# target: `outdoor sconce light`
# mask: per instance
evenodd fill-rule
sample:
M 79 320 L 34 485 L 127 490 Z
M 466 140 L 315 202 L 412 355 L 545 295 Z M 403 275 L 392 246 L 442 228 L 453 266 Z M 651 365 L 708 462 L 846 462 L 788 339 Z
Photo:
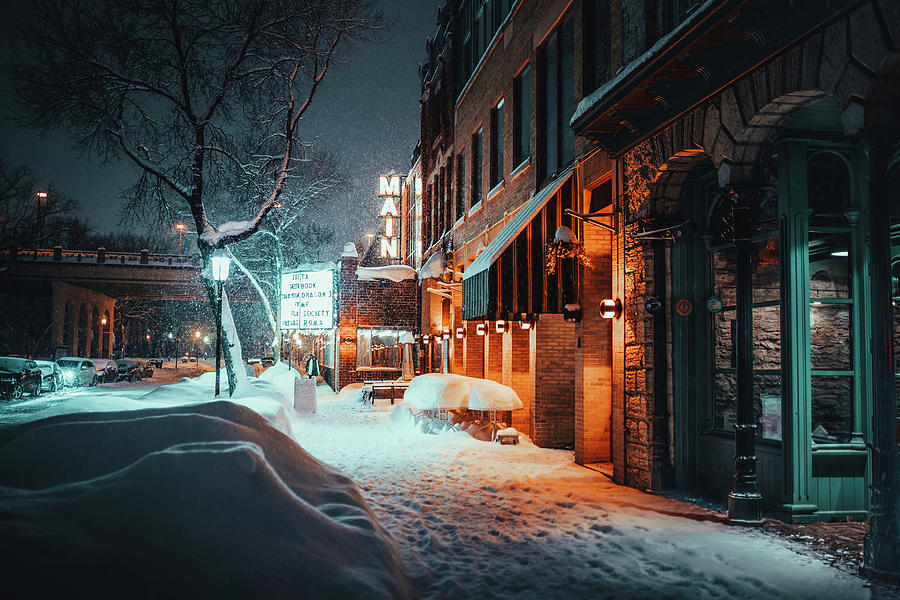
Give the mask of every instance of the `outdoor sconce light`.
M 519 324 L 520 328 L 524 330 L 528 330 L 532 327 L 532 323 L 530 321 L 524 320 L 526 321 L 520 321 Z
M 108 322 L 108 320 L 105 316 L 100 319 L 100 322 L 102 326 L 106 326 Z
M 457 327 L 455 331 L 456 337 L 458 339 L 462 339 L 464 338 L 465 330 L 463 327 Z
M 532 328 L 535 320 L 534 316 L 527 313 L 520 313 L 519 325 L 522 330 L 528 330 Z
M 505 332 L 506 332 L 507 328 L 506 321 L 500 320 L 499 320 L 495 322 L 495 327 L 496 333 L 501 334 Z
M 444 341 L 440 335 L 435 335 L 433 336 L 435 343 L 440 344 Z
M 480 323 L 476 325 L 476 334 L 480 336 L 486 335 L 485 334 L 485 330 L 486 328 L 484 323 Z
M 430 341 L 430 336 L 427 334 L 423 334 L 422 337 L 422 343 L 427 345 Z
M 346 336 L 341 339 L 342 343 L 347 344 L 352 344 L 354 340 L 353 339 L 351 336 Z
M 601 301 L 600 310 L 600 316 L 605 319 L 612 319 L 617 318 L 621 315 L 622 309 L 622 303 L 617 299 L 605 299 Z

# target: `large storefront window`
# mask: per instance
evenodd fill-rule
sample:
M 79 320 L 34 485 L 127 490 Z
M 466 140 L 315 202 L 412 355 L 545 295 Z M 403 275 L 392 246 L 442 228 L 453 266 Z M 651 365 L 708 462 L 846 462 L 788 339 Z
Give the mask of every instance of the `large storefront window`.
M 357 328 L 357 366 L 361 368 L 369 368 L 400 369 L 402 362 L 402 346 L 399 341 L 401 336 L 407 331 L 385 328 Z
M 752 267 L 753 293 L 753 398 L 755 422 L 759 425 L 757 434 L 765 439 L 782 440 L 781 406 L 782 402 L 780 276 L 778 236 L 771 235 L 753 241 Z M 729 244 L 711 248 L 710 257 L 713 295 L 721 299 L 723 306 L 721 311 L 713 315 L 713 358 L 714 430 L 732 432 L 736 414 L 736 341 L 737 333 L 735 285 L 735 247 Z
M 847 158 L 833 152 L 810 152 L 807 164 L 807 200 L 810 213 L 808 238 L 811 401 L 812 437 L 817 443 L 848 442 L 853 431 L 853 401 L 855 389 L 854 340 L 853 248 L 851 236 L 851 202 L 850 173 Z

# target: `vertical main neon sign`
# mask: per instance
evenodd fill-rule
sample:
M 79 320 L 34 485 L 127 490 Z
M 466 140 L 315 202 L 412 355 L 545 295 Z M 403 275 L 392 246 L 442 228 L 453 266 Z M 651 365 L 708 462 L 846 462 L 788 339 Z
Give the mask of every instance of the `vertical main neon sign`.
M 399 237 L 400 232 L 398 203 L 401 195 L 401 177 L 397 175 L 379 177 L 379 196 L 384 197 L 384 201 L 379 216 L 384 219 L 384 230 L 383 235 L 380 239 L 380 254 L 381 258 L 399 259 L 400 242 Z

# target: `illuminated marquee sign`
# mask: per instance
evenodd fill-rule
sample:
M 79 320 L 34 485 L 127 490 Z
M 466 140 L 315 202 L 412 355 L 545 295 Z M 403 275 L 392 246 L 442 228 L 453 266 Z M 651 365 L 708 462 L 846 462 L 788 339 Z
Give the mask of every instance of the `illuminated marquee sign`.
M 380 257 L 385 258 L 399 259 L 400 246 L 398 221 L 400 214 L 397 204 L 400 200 L 401 192 L 401 178 L 398 174 L 393 176 L 379 176 L 379 195 L 385 198 L 379 216 L 384 219 L 384 234 L 380 240 Z
M 281 274 L 281 322 L 280 326 L 282 330 L 320 330 L 334 328 L 333 312 L 334 308 L 333 280 L 333 269 L 318 271 L 302 271 L 286 272 Z

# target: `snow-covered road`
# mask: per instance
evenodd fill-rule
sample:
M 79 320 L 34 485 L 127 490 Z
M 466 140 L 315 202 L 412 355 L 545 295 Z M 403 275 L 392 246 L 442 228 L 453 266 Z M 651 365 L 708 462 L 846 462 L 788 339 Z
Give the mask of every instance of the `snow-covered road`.
M 858 576 L 832 568 L 810 554 L 806 548 L 766 532 L 727 526 L 719 513 L 615 485 L 601 474 L 572 464 L 572 452 L 538 448 L 527 442 L 514 447 L 480 442 L 463 433 L 424 435 L 390 419 L 391 405 L 364 406 L 351 396 L 337 397 L 326 386 L 319 386 L 319 414 L 294 417 L 292 424 L 298 442 L 313 455 L 342 469 L 354 479 L 385 527 L 401 542 L 406 562 L 424 596 L 432 598 L 770 598 L 869 598 L 873 592 Z
M 422 434 L 401 421 L 391 421 L 391 406 L 381 401 L 374 406 L 361 404 L 358 393 L 338 396 L 320 384 L 317 414 L 299 415 L 287 409 L 290 425 L 282 424 L 311 455 L 344 471 L 358 486 L 380 523 L 396 540 L 416 592 L 426 598 L 719 598 L 855 599 L 896 597 L 896 589 L 869 585 L 854 574 L 828 565 L 804 546 L 765 531 L 727 526 L 721 514 L 697 506 L 615 485 L 602 474 L 572 464 L 572 452 L 538 448 L 526 440 L 515 447 L 477 441 L 464 433 Z M 86 410 L 135 410 L 211 399 L 211 379 L 204 383 L 184 382 L 144 396 L 155 384 L 98 386 L 0 406 L 0 424 Z M 299 477 L 285 460 L 296 460 L 299 452 L 274 451 L 279 434 L 245 429 L 227 421 L 215 421 L 235 440 L 269 440 L 267 459 L 277 477 Z M 273 483 L 257 501 L 306 511 L 322 502 L 302 495 L 302 478 L 294 482 L 291 493 Z M 221 502 L 228 520 L 247 518 L 246 501 Z M 336 538 L 301 542 L 311 553 L 336 548 Z M 239 469 L 229 475 L 228 486 L 250 485 L 256 476 Z M 181 419 L 182 410 L 135 420 L 150 433 L 153 419 Z M 132 432 L 127 413 L 108 425 L 109 431 Z M 362 556 L 373 570 L 391 561 L 368 550 Z M 156 507 L 142 507 L 135 497 L 128 504 L 130 512 L 149 516 Z M 169 442 L 147 435 L 140 439 L 150 449 L 166 447 Z M 284 514 L 274 517 L 279 527 L 300 527 Z M 253 521 L 236 528 L 239 538 L 258 527 Z M 176 494 L 194 478 L 188 477 L 182 482 L 169 482 Z M 13 507 L 23 492 L 10 489 L 7 500 Z M 134 442 L 125 437 L 116 453 L 126 453 Z M 79 418 L 67 419 L 64 431 L 70 436 Z M 48 451 L 46 470 L 51 471 L 58 460 Z M 261 538 L 263 561 L 274 562 Z M 103 481 L 115 480 L 127 470 L 113 471 Z M 216 458 L 214 473 L 231 463 Z M 97 485 L 87 478 L 81 487 L 93 490 Z M 342 555 L 345 563 L 361 559 L 348 553 Z M 191 422 L 208 423 L 209 418 L 190 416 Z M 35 492 L 35 498 L 56 492 Z M 363 527 L 353 535 L 368 535 Z

